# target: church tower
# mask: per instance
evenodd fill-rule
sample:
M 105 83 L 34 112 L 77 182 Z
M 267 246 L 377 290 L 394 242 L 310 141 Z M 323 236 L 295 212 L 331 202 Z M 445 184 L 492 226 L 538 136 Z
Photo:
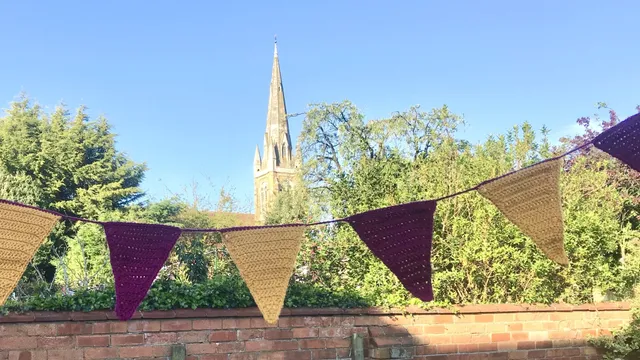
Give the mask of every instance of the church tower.
M 277 193 L 285 187 L 292 185 L 295 178 L 297 163 L 293 153 L 287 115 L 276 41 L 274 45 L 274 56 L 268 105 L 266 130 L 264 136 L 263 154 L 262 157 L 258 146 L 256 146 L 254 158 L 254 198 L 256 223 L 263 223 L 268 210 Z

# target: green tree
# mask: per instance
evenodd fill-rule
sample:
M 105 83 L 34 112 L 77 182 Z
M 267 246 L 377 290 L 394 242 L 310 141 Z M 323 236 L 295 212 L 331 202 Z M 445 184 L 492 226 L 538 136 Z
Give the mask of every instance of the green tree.
M 566 269 L 547 260 L 533 243 L 512 224 L 489 202 L 474 192 L 439 202 L 435 218 L 433 259 L 436 300 L 451 303 L 490 302 L 510 302 L 593 301 L 593 291 L 598 289 L 624 296 L 637 279 L 638 262 L 634 260 L 621 265 L 621 243 L 625 249 L 637 236 L 637 225 L 623 219 L 637 217 L 634 211 L 625 216 L 625 194 L 618 191 L 631 183 L 613 180 L 612 172 L 624 172 L 623 168 L 610 169 L 614 161 L 609 157 L 599 159 L 596 165 L 591 158 L 571 157 L 562 178 L 566 231 L 566 246 L 572 263 Z M 547 127 L 537 132 L 526 122 L 503 135 L 489 137 L 484 143 L 474 145 L 457 138 L 457 131 L 464 121 L 445 106 L 427 111 L 414 107 L 385 119 L 367 121 L 352 103 L 346 101 L 341 103 L 312 105 L 307 114 L 300 139 L 304 157 L 303 177 L 309 193 L 308 201 L 321 207 L 328 215 L 337 218 L 372 209 L 422 199 L 436 198 L 472 187 L 484 180 L 521 168 L 565 151 L 571 144 L 555 147 L 549 143 Z M 356 291 L 376 305 L 394 305 L 414 302 L 398 281 L 368 250 L 347 224 L 320 228 L 311 234 L 299 260 L 303 280 L 315 282 L 334 291 Z M 284 194 L 268 217 L 276 222 L 291 218 L 291 209 L 304 209 L 290 194 Z M 303 211 L 293 211 L 299 216 Z
M 107 213 L 121 209 L 141 198 L 143 194 L 139 187 L 146 168 L 144 164 L 135 163 L 115 148 L 115 138 L 106 119 L 101 117 L 94 121 L 90 121 L 84 107 L 79 108 L 73 118 L 62 104 L 51 114 L 45 114 L 37 104 L 33 106 L 27 97 L 23 96 L 12 104 L 0 120 L 0 195 L 5 198 L 60 211 L 66 214 L 94 218 L 98 218 Z M 35 267 L 30 267 L 25 277 L 34 279 L 36 271 L 48 281 L 52 281 L 55 271 L 54 260 L 57 254 L 66 252 L 67 240 L 76 236 L 79 228 L 70 224 L 63 224 L 56 229 L 50 238 L 40 249 L 34 260 Z

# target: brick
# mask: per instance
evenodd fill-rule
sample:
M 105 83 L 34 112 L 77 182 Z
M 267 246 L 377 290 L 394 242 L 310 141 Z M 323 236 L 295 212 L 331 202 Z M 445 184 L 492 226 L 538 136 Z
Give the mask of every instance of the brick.
M 245 351 L 245 343 L 243 342 L 225 342 L 223 343 L 218 343 L 218 352 L 223 353 L 230 353 L 241 352 Z
M 510 341 L 511 339 L 511 337 L 509 333 L 492 333 L 491 336 L 491 341 L 494 342 L 499 342 Z
M 209 335 L 209 331 L 188 331 L 184 332 L 173 333 L 177 335 L 177 343 L 188 343 L 205 342 Z
M 327 325 L 334 326 L 355 326 L 355 317 L 353 316 L 334 316 L 329 318 L 329 324 Z
M 452 335 L 451 338 L 451 343 L 458 344 L 462 344 L 471 343 L 472 341 L 472 335 L 470 334 L 460 334 L 456 335 Z
M 110 333 L 110 324 L 107 322 L 98 322 L 93 324 L 92 334 L 106 334 Z
M 325 323 L 322 317 L 292 317 L 291 320 L 291 326 L 294 327 L 318 327 L 325 326 Z
M 499 314 L 494 314 L 494 321 L 497 322 L 511 322 L 515 320 L 515 315 L 511 313 L 503 313 Z
M 292 339 L 293 337 L 293 331 L 291 330 L 271 329 L 267 329 L 269 330 L 265 330 L 264 337 L 265 339 L 269 340 L 273 340 Z
M 319 332 L 318 328 L 311 328 L 306 327 L 302 328 L 294 328 L 292 334 L 294 339 L 295 338 L 309 338 L 318 337 Z
M 119 348 L 119 358 L 138 358 L 165 357 L 170 355 L 170 346 L 137 346 L 135 347 L 123 347 Z
M 219 359 L 222 360 L 258 360 L 259 353 L 238 353 L 236 354 L 231 354 L 225 355 L 224 359 Z M 200 359 L 203 359 L 203 356 L 201 356 Z M 217 359 L 212 359 L 215 360 L 219 360 Z
M 27 335 L 27 334 L 24 327 L 17 324 L 0 324 L 0 337 L 10 336 L 14 336 Z M 52 335 L 55 335 L 55 329 L 54 332 Z
M 73 348 L 75 344 L 74 343 L 74 338 L 71 336 L 57 336 L 55 337 L 38 337 L 37 340 L 37 347 L 45 349 L 68 348 Z M 29 341 L 34 341 L 36 339 L 32 339 Z
M 380 317 L 374 316 L 356 316 L 355 319 L 354 325 L 357 326 L 368 326 L 379 325 L 383 325 L 386 323 L 379 318 Z
M 457 353 L 458 351 L 458 346 L 454 344 L 439 344 L 441 345 L 436 345 L 436 349 L 437 353 L 442 354 L 453 353 Z
M 529 340 L 538 341 L 544 341 L 549 339 L 549 335 L 547 331 L 529 331 Z
M 311 355 L 314 360 L 319 359 L 336 359 L 337 357 L 337 353 L 335 349 L 324 349 L 320 350 L 313 350 L 311 351 Z
M 511 360 L 521 360 L 528 359 L 528 351 L 512 351 L 508 353 L 508 359 Z
M 326 328 L 323 328 L 319 329 L 319 337 L 347 337 L 351 335 L 352 333 L 352 329 L 354 328 L 344 327 L 330 327 Z
M 212 342 L 221 342 L 236 341 L 237 339 L 237 332 L 235 331 L 213 331 L 209 336 L 209 341 Z
M 161 331 L 179 331 L 192 330 L 192 320 L 182 319 L 178 319 L 174 320 L 161 320 Z
M 249 341 L 245 343 L 246 351 L 261 351 L 284 350 L 298 350 L 298 341 L 280 341 L 260 340 L 257 341 Z
M 9 337 L 2 337 L 0 343 L 0 350 L 15 350 L 36 348 L 36 341 L 32 338 L 25 336 L 11 336 Z
M 499 342 L 497 343 L 498 347 L 498 351 L 508 351 L 517 350 L 517 342 L 509 341 L 511 342 Z
M 286 352 L 276 352 L 260 354 L 260 356 L 256 359 L 261 360 L 311 360 L 311 351 L 288 351 Z
M 511 335 L 511 339 L 514 341 L 524 341 L 529 340 L 529 333 L 527 332 L 512 332 Z
M 122 321 L 115 321 L 109 323 L 111 333 L 127 333 L 128 331 L 128 325 L 126 322 Z
M 127 331 L 130 333 L 146 332 L 159 332 L 161 329 L 161 322 L 152 320 L 143 320 L 139 321 L 135 321 L 129 322 Z M 195 326 L 195 319 L 194 324 Z
M 324 339 L 307 339 L 305 340 L 301 340 L 299 341 L 299 345 L 301 349 L 313 349 L 326 348 L 326 340 Z
M 84 360 L 84 354 L 82 350 L 64 349 L 66 350 L 47 350 L 47 360 Z
M 277 324 L 270 324 L 265 321 L 264 318 L 251 318 L 250 321 L 250 327 L 253 328 L 274 328 L 278 326 Z
M 439 324 L 449 323 L 453 323 L 453 315 L 437 315 L 435 316 L 434 317 L 434 323 Z
M 458 351 L 461 353 L 475 353 L 479 351 L 479 345 L 477 344 L 458 344 Z
M 484 323 L 493 322 L 494 320 L 494 315 L 492 314 L 482 314 L 480 315 L 475 315 L 474 320 L 475 322 Z
M 103 348 L 88 348 L 84 349 L 84 355 L 85 359 L 109 359 L 109 358 L 113 359 L 118 357 L 118 348 L 109 348 L 105 347 Z
M 276 341 L 274 341 L 274 345 L 273 349 L 276 350 L 280 351 L 285 350 L 297 350 L 299 347 L 298 341 L 280 340 Z
M 246 329 L 251 328 L 251 319 L 247 318 L 243 318 L 239 319 L 223 319 L 222 326 L 223 329 Z
M 108 347 L 110 343 L 110 337 L 107 335 L 89 335 L 85 336 L 76 336 L 76 342 L 78 347 Z
M 347 338 L 329 338 L 331 339 L 326 339 L 327 348 L 349 348 L 351 345 L 351 340 Z
M 260 339 L 264 337 L 264 330 L 260 329 L 242 329 L 237 331 L 237 339 L 240 340 L 247 340 Z M 295 329 L 294 332 L 295 334 Z
M 57 335 L 61 336 L 66 335 L 89 335 L 93 333 L 93 328 L 91 325 L 84 323 L 62 323 L 57 326 Z
M 160 333 L 152 333 L 144 334 L 144 344 L 170 344 L 178 342 L 178 333 L 174 332 L 162 332 Z
M 376 337 L 372 338 L 373 343 L 378 347 L 382 347 L 394 345 L 406 345 L 414 343 L 412 338 L 407 336 L 408 337 Z
M 534 341 L 519 341 L 517 344 L 517 349 L 520 350 L 526 350 L 535 349 L 536 347 L 536 342 Z
M 428 337 L 430 345 L 431 344 L 450 344 L 452 341 L 452 336 L 443 334 L 439 335 L 432 335 Z
M 255 360 L 257 359 L 257 355 L 253 354 L 230 354 L 232 355 L 224 354 L 209 354 L 207 355 L 203 355 L 196 357 L 191 357 L 191 359 L 188 355 L 186 360 L 226 360 L 230 359 L 241 360 Z M 247 355 L 252 357 L 233 357 L 236 355 Z
M 26 324 L 20 326 L 23 331 L 30 336 L 56 336 L 56 324 Z
M 187 354 L 205 354 L 226 353 L 243 352 L 245 349 L 245 342 L 225 342 L 227 343 L 195 344 L 186 344 Z
M 111 335 L 111 344 L 114 345 L 132 345 L 143 344 L 144 342 L 144 335 L 142 334 L 137 334 L 135 335 Z
M 390 348 L 374 348 L 369 351 L 370 358 L 373 359 L 391 359 Z
M 213 354 L 217 352 L 218 346 L 216 343 L 210 344 L 205 343 L 203 344 L 186 344 L 186 348 L 187 354 L 191 355 L 202 354 Z
M 478 351 L 481 352 L 486 352 L 497 351 L 498 349 L 498 344 L 496 343 L 478 343 Z
M 494 352 L 496 353 L 492 353 L 488 354 L 488 359 L 493 360 L 508 360 L 508 352 Z
M 546 357 L 546 350 L 529 350 L 528 353 L 529 358 L 541 359 L 545 359 Z
M 541 349 L 552 348 L 553 346 L 553 345 L 552 341 L 544 340 L 546 341 L 536 341 L 536 349 Z
M 521 323 L 513 323 L 511 324 L 507 324 L 507 330 L 510 331 L 523 331 L 523 324 Z
M 193 320 L 192 324 L 193 330 L 205 330 L 218 329 L 222 329 L 222 319 L 196 319 L 198 320 Z

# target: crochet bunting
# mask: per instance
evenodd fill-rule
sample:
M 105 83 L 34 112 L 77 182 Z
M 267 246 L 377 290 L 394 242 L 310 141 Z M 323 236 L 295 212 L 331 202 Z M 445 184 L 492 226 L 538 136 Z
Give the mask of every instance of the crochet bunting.
M 297 256 L 303 239 L 305 226 L 287 226 L 285 227 L 257 228 L 224 232 L 223 237 L 227 249 L 238 269 L 266 322 L 270 324 L 275 324 L 279 317 L 284 301 L 290 279 L 293 273 Z
M 640 172 L 640 114 L 636 114 L 603 132 L 594 139 L 593 143 L 595 147 L 603 151 L 620 160 L 635 170 Z
M 2 305 L 13 291 L 29 263 L 40 246 L 48 236 L 56 223 L 60 220 L 59 216 L 40 210 L 7 202 L 0 201 L 0 305 Z
M 431 257 L 433 222 L 433 218 L 436 207 L 436 201 L 423 201 L 374 210 L 354 215 L 346 219 L 362 240 L 377 257 L 393 272 L 408 291 L 418 298 L 424 301 L 433 301 L 433 292 L 431 280 Z
M 181 233 L 179 228 L 163 225 L 123 223 L 112 222 L 103 224 L 110 253 L 110 259 L 114 276 L 116 296 L 115 312 L 119 319 L 124 320 L 130 319 L 148 292 L 159 271 L 164 264 Z
M 564 159 L 555 159 L 538 164 L 485 183 L 479 186 L 478 191 L 495 205 L 501 212 L 525 234 L 530 237 L 543 253 L 552 260 L 563 265 L 568 264 L 568 259 L 564 249 L 563 236 L 563 221 L 559 181 L 560 172 Z

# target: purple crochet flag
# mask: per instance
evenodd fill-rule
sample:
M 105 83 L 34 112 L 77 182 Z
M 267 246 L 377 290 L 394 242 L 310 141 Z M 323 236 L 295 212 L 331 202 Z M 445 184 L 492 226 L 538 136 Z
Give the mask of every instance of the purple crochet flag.
M 181 233 L 179 228 L 163 225 L 110 222 L 103 224 L 110 252 L 110 259 L 115 282 L 116 300 L 115 312 L 119 319 L 124 320 L 130 319 L 146 295 L 161 268 L 164 264 Z
M 433 301 L 433 293 L 431 281 L 431 257 L 433 222 L 433 218 L 436 207 L 436 201 L 422 201 L 384 208 L 353 215 L 346 219 L 369 249 L 396 275 L 407 290 L 423 301 Z
M 640 172 L 640 113 L 630 117 L 605 131 L 596 137 L 593 142 L 596 147 L 601 150 L 620 160 L 635 170 Z

